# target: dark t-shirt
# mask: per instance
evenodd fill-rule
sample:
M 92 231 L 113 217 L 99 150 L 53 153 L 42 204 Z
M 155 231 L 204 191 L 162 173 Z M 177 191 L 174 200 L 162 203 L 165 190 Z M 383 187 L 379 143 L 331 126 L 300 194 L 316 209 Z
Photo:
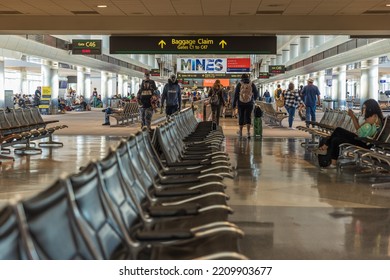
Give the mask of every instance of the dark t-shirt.
M 151 103 L 151 98 L 154 94 L 154 93 L 157 89 L 157 87 L 154 81 L 152 80 L 143 80 L 137 96 L 137 97 L 141 104 L 143 108 L 149 108 L 152 106 Z

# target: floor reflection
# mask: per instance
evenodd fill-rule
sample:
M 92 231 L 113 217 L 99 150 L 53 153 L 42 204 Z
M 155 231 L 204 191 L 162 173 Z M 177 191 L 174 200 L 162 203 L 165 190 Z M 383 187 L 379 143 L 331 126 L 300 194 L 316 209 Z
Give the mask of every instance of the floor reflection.
M 390 190 L 372 190 L 366 180 L 356 180 L 353 175 L 353 170 L 344 170 L 340 172 L 333 170 L 321 170 L 315 164 L 315 158 L 301 147 L 302 138 L 271 137 L 262 139 L 255 138 L 239 140 L 232 128 L 226 138 L 226 148 L 236 175 L 234 179 L 224 179 L 227 186 L 227 192 L 230 197 L 229 204 L 236 212 L 230 218 L 245 230 L 246 236 L 242 242 L 242 252 L 252 259 L 388 259 L 390 247 L 389 211 L 390 199 Z M 49 149 L 45 148 L 41 155 L 16 157 L 15 161 L 4 161 L 0 166 L 0 204 L 12 198 L 30 196 L 47 187 L 61 174 L 76 172 L 90 161 L 104 157 L 110 147 L 115 147 L 122 137 L 98 136 L 61 136 L 57 140 L 65 143 L 63 148 Z

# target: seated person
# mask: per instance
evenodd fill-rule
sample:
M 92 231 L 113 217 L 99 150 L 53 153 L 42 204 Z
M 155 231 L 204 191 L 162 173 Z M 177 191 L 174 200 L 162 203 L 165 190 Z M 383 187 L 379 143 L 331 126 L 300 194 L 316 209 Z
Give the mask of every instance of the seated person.
M 102 110 L 103 113 L 104 111 L 105 115 L 105 120 L 103 124 L 101 125 L 110 125 L 109 115 L 113 113 L 113 111 L 111 107 L 107 107 L 107 108 Z
M 25 95 L 22 96 L 24 97 L 19 97 L 18 102 L 19 107 L 22 108 L 26 108 L 26 104 Z
M 98 108 L 102 108 L 103 107 L 103 103 L 101 97 L 101 95 L 99 94 L 96 100 L 96 107 Z
M 88 105 L 86 101 L 85 101 L 83 96 L 81 96 L 80 99 L 80 103 L 79 103 L 83 111 L 86 111 L 87 109 L 87 105 Z
M 348 114 L 351 118 L 357 132 L 357 134 L 347 130 L 340 127 L 337 127 L 333 132 L 315 152 L 319 155 L 327 155 L 331 157 L 331 162 L 329 166 L 331 168 L 336 168 L 337 160 L 340 152 L 339 146 L 344 143 L 348 143 L 362 147 L 367 148 L 369 147 L 362 141 L 355 138 L 360 137 L 365 137 L 369 138 L 374 137 L 379 130 L 382 125 L 383 119 L 383 115 L 379 105 L 377 101 L 373 99 L 368 99 L 363 103 L 362 108 L 362 114 L 364 117 L 364 122 L 361 124 L 359 124 L 358 119 L 350 108 L 348 111 Z
M 65 100 L 62 98 L 58 98 L 58 108 L 62 114 L 63 113 L 65 112 L 66 103 L 65 105 Z

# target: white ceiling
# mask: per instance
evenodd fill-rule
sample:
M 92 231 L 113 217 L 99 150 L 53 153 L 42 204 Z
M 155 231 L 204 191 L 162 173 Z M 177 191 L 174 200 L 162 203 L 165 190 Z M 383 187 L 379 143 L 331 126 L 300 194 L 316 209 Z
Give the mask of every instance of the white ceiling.
M 129 17 L 142 15 L 153 16 L 205 16 L 216 15 L 225 16 L 265 14 L 266 13 L 287 15 L 324 15 L 328 16 L 343 15 L 361 15 L 367 12 L 390 11 L 390 8 L 385 7 L 386 1 L 376 0 L 261 0 L 66 0 L 2 0 L 0 4 L 0 11 L 11 13 L 18 12 L 25 15 L 54 16 L 76 16 L 77 12 L 82 14 L 91 13 L 95 13 L 99 16 L 125 16 Z M 108 8 L 97 8 L 101 4 L 105 4 Z
M 28 33 L 65 34 L 181 34 L 185 35 L 196 34 L 295 34 L 390 34 L 388 27 L 390 8 L 385 6 L 390 1 L 372 0 L 0 0 L 0 34 L 24 34 Z M 97 8 L 98 4 L 105 4 L 108 8 Z

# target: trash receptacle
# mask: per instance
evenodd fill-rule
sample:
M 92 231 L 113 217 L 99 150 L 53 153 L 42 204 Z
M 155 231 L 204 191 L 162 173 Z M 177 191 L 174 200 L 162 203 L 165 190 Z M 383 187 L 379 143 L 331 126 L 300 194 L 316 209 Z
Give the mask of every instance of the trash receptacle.
M 58 106 L 54 105 L 53 104 L 50 108 L 50 114 L 53 115 L 57 114 L 58 112 Z

